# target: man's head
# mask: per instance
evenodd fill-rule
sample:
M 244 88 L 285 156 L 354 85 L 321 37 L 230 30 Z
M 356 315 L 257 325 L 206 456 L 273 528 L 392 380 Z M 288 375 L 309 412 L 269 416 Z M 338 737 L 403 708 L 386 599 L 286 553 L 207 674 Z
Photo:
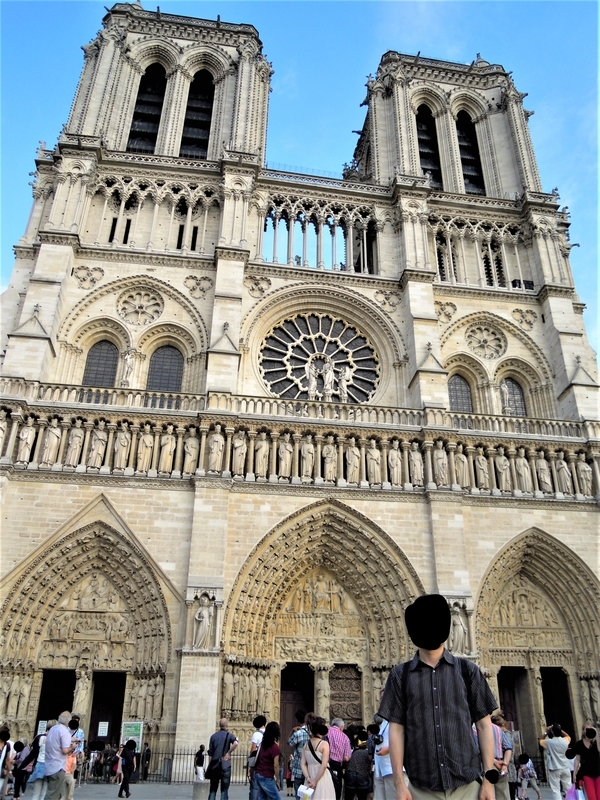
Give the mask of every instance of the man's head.
M 405 609 L 405 621 L 410 638 L 417 647 L 426 650 L 437 650 L 447 639 L 450 631 L 451 619 L 450 609 L 444 597 L 438 594 L 419 596 L 414 602 Z
M 219 722 L 219 726 L 221 730 L 228 730 L 228 719 L 226 718 L 221 718 Z
M 345 726 L 344 720 L 340 718 L 336 718 L 332 720 L 331 725 L 332 727 L 336 727 L 343 731 L 343 730 Z
M 73 732 L 76 732 L 79 726 L 79 723 L 77 719 L 73 718 L 72 717 L 68 724 L 68 728 Z
M 258 730 L 262 728 L 266 725 L 267 721 L 266 717 L 263 715 L 257 715 L 253 720 L 253 726 Z
M 147 742 L 144 743 L 144 748 L 148 748 L 148 746 L 149 746 Z
M 306 714 L 307 713 L 305 709 L 300 709 L 295 712 L 295 718 L 297 722 L 301 725 L 303 725 L 305 720 Z
M 64 711 L 59 715 L 58 719 L 58 723 L 65 726 L 68 726 L 69 721 L 71 720 L 72 716 L 70 711 Z
M 553 724 L 551 729 L 554 737 L 562 737 L 563 733 L 562 728 L 560 724 L 554 723 L 556 724 Z
M 0 729 L 0 741 L 4 744 L 9 741 L 10 737 L 10 731 L 5 727 L 4 727 Z

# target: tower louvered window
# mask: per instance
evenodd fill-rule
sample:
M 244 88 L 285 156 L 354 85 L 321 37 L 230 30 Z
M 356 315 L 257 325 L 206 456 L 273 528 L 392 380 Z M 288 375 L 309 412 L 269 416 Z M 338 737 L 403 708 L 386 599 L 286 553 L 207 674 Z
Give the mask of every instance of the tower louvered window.
M 82 384 L 83 386 L 104 387 L 115 387 L 115 382 L 118 363 L 118 350 L 116 346 L 109 341 L 103 340 L 93 345 L 88 353 Z
M 437 231 L 435 240 L 436 246 L 436 254 L 439 280 L 449 282 L 453 279 L 457 282 L 458 278 L 456 263 L 457 263 L 456 254 L 454 250 L 454 244 L 449 236 L 441 231 Z
M 466 194 L 485 195 L 485 189 L 475 126 L 469 115 L 466 111 L 460 111 L 457 116 L 456 125 L 465 190 Z
M 463 413 L 472 413 L 473 409 L 471 393 L 470 387 L 467 381 L 459 375 L 454 375 L 449 379 L 448 386 L 450 410 Z
M 126 151 L 152 154 L 155 152 L 166 87 L 166 74 L 164 68 L 158 64 L 152 64 L 146 70 L 141 79 Z
M 180 392 L 181 388 L 183 372 L 183 357 L 180 351 L 175 347 L 168 345 L 159 348 L 154 352 L 151 358 L 147 383 L 147 389 L 151 391 L 172 392 Z
M 190 86 L 179 157 L 199 159 L 207 159 L 208 148 L 214 97 L 214 85 L 212 75 L 206 70 L 200 70 L 195 76 Z
M 431 187 L 438 189 L 443 189 L 439 151 L 435 121 L 431 111 L 428 106 L 422 105 L 418 107 L 416 118 L 417 134 L 420 162 L 423 175 L 429 172 Z

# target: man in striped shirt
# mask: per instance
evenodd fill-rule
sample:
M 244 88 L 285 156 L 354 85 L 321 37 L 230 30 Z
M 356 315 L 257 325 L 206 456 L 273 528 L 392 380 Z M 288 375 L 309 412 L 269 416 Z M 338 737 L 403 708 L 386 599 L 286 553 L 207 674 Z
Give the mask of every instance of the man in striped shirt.
M 327 736 L 330 745 L 329 766 L 332 774 L 336 795 L 336 800 L 340 800 L 342 788 L 343 764 L 349 761 L 352 753 L 349 737 L 344 732 L 345 722 L 340 718 L 336 718 L 332 720 Z

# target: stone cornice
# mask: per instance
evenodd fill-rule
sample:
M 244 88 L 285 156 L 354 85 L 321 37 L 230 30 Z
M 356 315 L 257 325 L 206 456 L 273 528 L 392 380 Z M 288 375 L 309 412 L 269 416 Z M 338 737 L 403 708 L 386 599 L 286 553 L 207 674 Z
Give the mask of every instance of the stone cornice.
M 245 249 L 223 246 L 218 245 L 215 249 L 214 260 L 215 264 L 220 260 L 225 260 L 243 262 L 245 267 L 247 265 L 250 253 L 250 251 Z
M 361 196 L 368 196 L 370 202 L 376 202 L 384 204 L 391 204 L 392 197 L 390 187 L 371 184 L 352 183 L 341 180 L 298 173 L 289 173 L 265 169 L 258 175 L 257 188 L 265 188 L 272 193 L 291 192 L 302 195 L 310 196 L 311 192 L 315 192 L 315 197 L 327 196 L 336 190 L 336 195 L 340 200 L 344 199 L 348 202 L 357 202 Z
M 540 303 L 545 302 L 548 298 L 553 297 L 573 298 L 575 295 L 575 290 L 573 287 L 569 287 L 552 284 L 547 284 L 541 288 L 537 296 L 537 298 Z
M 297 280 L 308 280 L 328 284 L 356 285 L 366 288 L 380 289 L 383 284 L 397 289 L 398 283 L 397 279 L 345 271 L 319 270 L 312 268 L 306 268 L 261 261 L 250 261 L 247 266 L 247 272 L 273 277 Z
M 77 250 L 80 244 L 79 234 L 64 231 L 48 230 L 39 230 L 38 235 L 40 244 L 49 244 L 70 246 Z
M 531 291 L 524 292 L 520 290 L 511 291 L 492 287 L 466 286 L 458 286 L 450 284 L 434 282 L 433 288 L 434 296 L 479 298 L 488 300 L 498 299 L 521 303 L 528 302 L 537 302 L 540 296 Z
M 408 283 L 412 282 L 433 283 L 436 276 L 436 272 L 427 270 L 419 270 L 407 268 L 405 269 L 400 277 L 400 289 L 405 290 Z

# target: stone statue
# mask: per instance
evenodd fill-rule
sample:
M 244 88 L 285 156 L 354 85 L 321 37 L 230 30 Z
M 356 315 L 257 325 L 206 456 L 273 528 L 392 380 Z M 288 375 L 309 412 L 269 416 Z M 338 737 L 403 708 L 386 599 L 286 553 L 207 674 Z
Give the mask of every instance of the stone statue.
M 378 449 L 375 439 L 370 439 L 369 446 L 366 452 L 367 477 L 370 485 L 381 485 L 381 453 Z
M 302 482 L 309 483 L 312 481 L 313 472 L 314 468 L 315 450 L 311 434 L 307 434 L 302 443 L 301 450 L 301 474 Z
M 156 678 L 156 691 L 154 699 L 154 705 L 152 713 L 152 718 L 156 720 L 160 720 L 162 716 L 162 712 L 164 688 L 164 680 L 162 675 L 158 675 Z
M 338 452 L 332 435 L 329 435 L 324 446 L 322 451 L 324 462 L 324 479 L 326 483 L 335 483 L 337 476 L 337 462 Z
M 279 480 L 288 481 L 291 475 L 292 464 L 293 446 L 290 441 L 290 434 L 286 432 L 279 444 L 278 455 L 279 453 Z
M 5 715 L 6 707 L 6 701 L 8 696 L 9 688 L 5 679 L 5 676 L 3 675 L 0 681 L 0 718 L 4 719 Z
M 16 718 L 18 708 L 20 693 L 20 686 L 21 680 L 19 674 L 15 673 L 13 676 L 10 686 L 6 714 L 9 719 L 13 719 Z
M 34 417 L 28 416 L 25 424 L 21 429 L 18 437 L 19 441 L 16 464 L 25 464 L 29 463 L 31 451 L 36 434 L 36 431 L 34 427 Z
M 317 398 L 317 385 L 318 371 L 314 362 L 306 363 L 305 372 L 307 379 L 307 385 L 308 399 L 312 401 Z
M 515 467 L 517 482 L 517 488 L 524 493 L 533 493 L 533 485 L 530 465 L 529 464 L 525 456 L 525 452 L 524 448 L 519 448 L 515 462 Z
M 208 474 L 218 474 L 222 471 L 222 466 L 225 443 L 225 440 L 221 432 L 221 424 L 216 424 L 212 435 L 209 439 L 208 446 Z
M 584 720 L 593 721 L 593 715 L 591 706 L 589 689 L 587 681 L 584 678 L 580 678 L 580 684 L 581 702 Z
M 131 434 L 128 428 L 128 423 L 124 420 L 121 424 L 121 428 L 117 430 L 115 437 L 114 450 L 114 458 L 113 469 L 117 470 L 118 469 L 124 470 L 127 466 L 127 462 L 131 441 Z
M 483 451 L 483 447 L 477 447 L 477 454 L 475 458 L 475 465 L 477 481 L 477 485 L 479 489 L 484 489 L 488 490 L 490 486 L 489 481 L 488 463 Z
M 199 452 L 199 441 L 196 435 L 196 429 L 194 426 L 190 426 L 188 430 L 188 436 L 184 442 L 184 452 L 183 475 L 190 475 L 195 473 Z
M 341 367 L 338 379 L 338 393 L 340 402 L 344 403 L 348 403 L 348 386 L 352 377 L 352 371 L 349 365 Z
M 249 680 L 250 687 L 249 688 L 249 710 L 253 713 L 257 712 L 258 695 L 257 674 L 257 669 L 255 668 L 250 669 Z
M 194 630 L 193 649 L 202 649 L 207 648 L 210 644 L 210 635 L 214 611 L 214 607 L 206 595 L 202 595 L 200 599 L 200 604 L 194 617 Z
M 470 488 L 469 468 L 467 456 L 463 453 L 463 444 L 458 444 L 455 455 L 455 465 L 456 481 L 459 486 L 464 489 Z
M 147 685 L 147 680 L 141 680 L 139 689 L 137 714 L 138 718 L 144 719 L 144 716 L 146 708 L 146 698 L 148 686 Z
M 134 365 L 135 357 L 135 350 L 130 348 L 125 352 L 124 357 L 124 361 L 123 376 L 121 382 L 121 387 L 125 388 L 129 387 L 129 380 L 132 374 Z
M 241 671 L 240 680 L 240 701 L 239 705 L 242 712 L 247 712 L 249 704 L 249 669 L 244 667 Z
M 349 445 L 346 451 L 347 479 L 347 484 L 358 484 L 359 480 L 360 455 L 360 451 L 355 442 L 355 438 L 351 437 L 349 440 Z
M 578 460 L 576 463 L 577 474 L 579 479 L 580 489 L 581 493 L 585 496 L 592 497 L 592 469 L 587 462 L 585 453 L 579 453 Z
M 246 432 L 243 430 L 239 430 L 234 434 L 232 445 L 233 445 L 232 472 L 234 476 L 244 476 L 245 464 L 247 449 L 247 443 Z
M 108 433 L 105 429 L 105 422 L 102 418 L 98 423 L 97 427 L 93 429 L 91 437 L 91 446 L 87 466 L 91 468 L 100 468 L 103 462 L 107 445 Z
M 73 704 L 73 709 L 81 714 L 85 714 L 87 710 L 91 685 L 91 678 L 86 669 L 82 669 L 79 673 L 75 689 Z
M 259 434 L 255 444 L 255 471 L 256 477 L 266 479 L 268 473 L 269 453 L 269 443 L 267 440 L 266 432 L 262 431 Z
M 47 466 L 51 466 L 56 463 L 61 439 L 61 429 L 56 418 L 52 418 L 51 422 L 47 429 L 40 462 L 40 465 Z
M 564 452 L 560 450 L 557 454 L 556 466 L 558 490 L 564 494 L 569 495 L 574 495 L 573 487 L 572 476 L 568 465 L 564 458 Z
M 4 409 L 0 409 L 0 457 L 2 454 L 3 448 L 3 444 L 6 436 L 7 428 L 7 414 Z
M 270 716 L 272 711 L 273 691 L 271 677 L 268 672 L 265 675 L 265 697 L 264 701 L 265 707 L 264 711 L 267 716 Z
M 501 396 L 502 406 L 502 414 L 510 414 L 512 410 L 510 406 L 510 395 L 508 385 L 506 380 L 502 380 L 499 387 Z
M 597 723 L 600 719 L 600 695 L 599 682 L 597 678 L 591 678 L 589 681 L 589 688 L 592 705 L 594 714 L 593 719 Z
M 433 466 L 434 480 L 438 488 L 449 486 L 448 471 L 448 457 L 444 449 L 444 444 L 442 440 L 437 440 L 435 444 L 435 448 L 433 452 Z
M 136 474 L 146 474 L 151 467 L 152 461 L 152 456 L 154 440 L 154 436 L 151 431 L 151 424 L 145 423 L 143 432 L 140 436 L 138 445 L 137 456 L 137 463 Z
M 82 420 L 77 418 L 74 425 L 69 432 L 66 455 L 65 454 L 64 465 L 65 467 L 76 468 L 79 462 L 85 434 L 82 425 Z
M 538 477 L 538 482 L 540 490 L 544 493 L 553 493 L 554 489 L 553 488 L 549 464 L 545 459 L 544 451 L 539 451 L 536 463 L 536 469 Z
M 388 463 L 389 481 L 394 486 L 401 486 L 401 474 L 402 470 L 401 465 L 401 454 L 399 448 L 399 441 L 395 438 L 391 444 L 391 448 L 388 453 Z
M 410 447 L 409 456 L 409 467 L 411 483 L 413 486 L 422 487 L 424 484 L 424 471 L 422 455 L 421 455 L 418 442 L 412 442 Z
M 330 694 L 329 673 L 327 670 L 319 669 L 316 673 L 316 713 L 324 718 L 329 719 L 330 717 Z
M 257 711 L 260 713 L 264 712 L 266 708 L 265 703 L 265 676 L 263 670 L 259 668 L 257 676 L 257 692 L 258 696 L 257 703 Z
M 451 628 L 448 641 L 448 648 L 452 653 L 465 655 L 467 651 L 468 632 L 465 624 L 462 618 L 462 614 L 458 605 L 454 604 L 451 610 Z
M 334 388 L 335 373 L 332 360 L 326 360 L 324 364 L 322 372 L 323 382 L 323 390 L 324 400 L 327 402 L 331 401 Z
M 223 681 L 223 711 L 225 714 L 231 712 L 233 705 L 233 681 L 232 668 L 229 664 L 224 668 Z
M 129 715 L 134 718 L 137 718 L 138 701 L 140 686 L 139 681 L 135 680 L 131 689 Z
M 166 433 L 161 436 L 160 442 L 161 448 L 158 469 L 158 473 L 169 474 L 172 470 L 173 458 L 176 447 L 176 438 L 173 432 L 173 425 L 167 425 Z
M 508 458 L 504 454 L 504 447 L 499 446 L 494 460 L 497 474 L 497 486 L 500 491 L 512 491 L 512 483 L 510 471 L 510 463 Z
M 145 704 L 144 719 L 153 719 L 154 704 L 156 692 L 156 679 L 151 678 L 148 682 L 146 700 Z

